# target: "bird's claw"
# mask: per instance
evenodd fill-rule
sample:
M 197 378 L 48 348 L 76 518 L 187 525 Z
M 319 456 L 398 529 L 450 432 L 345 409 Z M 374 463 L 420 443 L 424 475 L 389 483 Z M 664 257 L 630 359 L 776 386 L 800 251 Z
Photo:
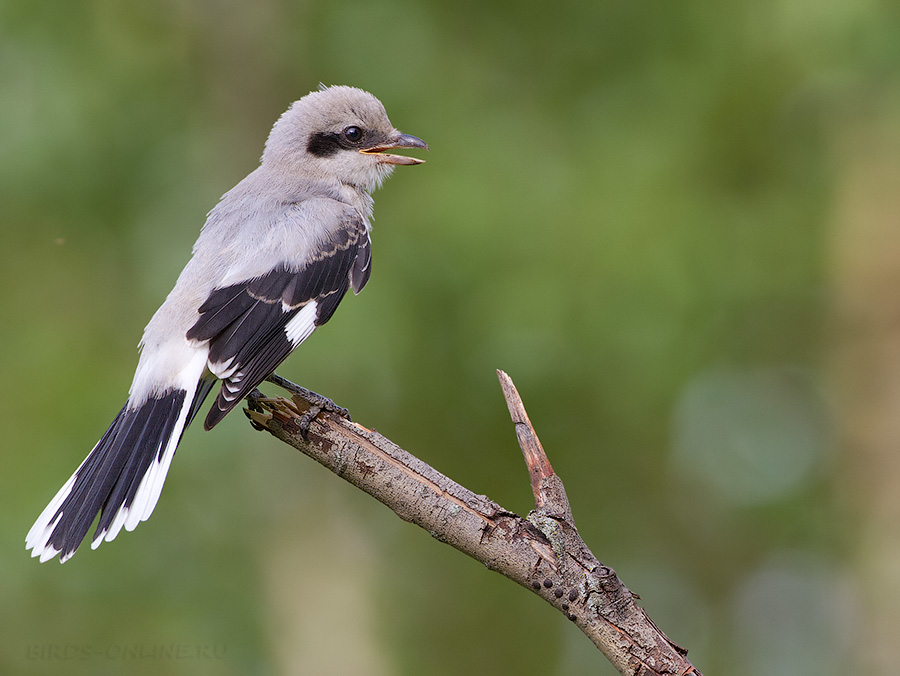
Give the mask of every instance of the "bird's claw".
M 249 410 L 259 413 L 264 413 L 264 410 L 258 400 L 264 396 L 258 389 L 254 389 L 246 398 L 246 402 Z M 255 420 L 248 414 L 248 418 L 252 427 L 258 431 L 264 431 L 266 428 Z
M 308 434 L 312 421 L 321 413 L 322 408 L 318 406 L 310 406 L 310 408 L 305 411 L 299 419 L 297 424 L 301 435 L 304 439 L 308 441 Z

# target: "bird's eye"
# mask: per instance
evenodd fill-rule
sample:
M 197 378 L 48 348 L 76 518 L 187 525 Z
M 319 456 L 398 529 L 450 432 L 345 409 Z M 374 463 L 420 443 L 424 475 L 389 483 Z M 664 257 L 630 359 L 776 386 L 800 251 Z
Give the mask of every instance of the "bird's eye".
M 343 130 L 343 134 L 345 138 L 349 141 L 353 142 L 357 142 L 362 139 L 363 133 L 359 127 L 355 126 L 349 126 Z

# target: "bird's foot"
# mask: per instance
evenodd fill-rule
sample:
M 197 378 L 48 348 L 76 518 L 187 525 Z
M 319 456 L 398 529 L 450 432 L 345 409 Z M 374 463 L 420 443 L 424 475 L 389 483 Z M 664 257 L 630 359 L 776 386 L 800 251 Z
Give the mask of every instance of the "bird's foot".
M 345 408 L 338 405 L 330 399 L 296 384 L 273 373 L 266 380 L 298 396 L 308 402 L 311 408 L 317 407 L 322 410 L 336 414 L 348 420 L 352 420 L 349 411 Z
M 322 408 L 315 406 L 310 406 L 310 408 L 305 411 L 297 421 L 297 425 L 299 429 L 300 433 L 304 440 L 308 441 L 309 430 L 312 422 L 322 412 Z
M 254 389 L 245 399 L 249 410 L 259 413 L 263 413 L 265 412 L 263 408 L 259 403 L 259 399 L 265 397 L 258 389 Z M 254 420 L 252 416 L 248 415 L 248 418 L 252 427 L 258 431 L 262 431 L 266 429 L 264 426 Z
M 309 405 L 309 409 L 303 413 L 298 423 L 302 436 L 306 439 L 311 422 L 323 411 L 334 413 L 346 419 L 351 420 L 350 412 L 345 408 L 337 405 L 330 399 L 300 386 L 273 373 L 266 380 L 286 390 L 292 394 L 306 401 Z

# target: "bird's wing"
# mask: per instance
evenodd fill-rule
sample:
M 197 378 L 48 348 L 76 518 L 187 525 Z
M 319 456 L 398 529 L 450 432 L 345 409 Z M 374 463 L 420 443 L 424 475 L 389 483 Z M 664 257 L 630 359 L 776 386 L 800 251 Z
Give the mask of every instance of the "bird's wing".
M 211 429 L 248 394 L 273 372 L 277 366 L 319 326 L 327 322 L 350 286 L 358 293 L 367 282 L 371 268 L 370 240 L 363 220 L 357 216 L 345 220 L 316 247 L 315 253 L 297 267 L 282 263 L 266 274 L 221 288 L 214 289 L 199 309 L 200 316 L 185 336 L 190 340 L 209 343 L 208 365 L 211 372 L 223 380 L 223 385 L 205 420 L 204 428 Z

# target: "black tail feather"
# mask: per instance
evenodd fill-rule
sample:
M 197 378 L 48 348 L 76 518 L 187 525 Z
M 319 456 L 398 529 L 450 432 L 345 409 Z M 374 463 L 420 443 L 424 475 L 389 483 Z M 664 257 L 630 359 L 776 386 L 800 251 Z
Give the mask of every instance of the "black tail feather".
M 205 397 L 211 386 L 201 381 L 189 414 L 181 428 L 176 430 L 187 392 L 183 390 L 173 390 L 149 399 L 136 408 L 124 407 L 86 459 L 41 515 L 29 533 L 26 541 L 34 556 L 40 555 L 42 562 L 59 554 L 62 561 L 70 557 L 82 542 L 99 512 L 100 517 L 93 540 L 104 536 L 122 509 L 131 508 L 142 481 L 154 463 L 160 463 L 173 435 L 180 437 L 199 405 L 196 400 Z

